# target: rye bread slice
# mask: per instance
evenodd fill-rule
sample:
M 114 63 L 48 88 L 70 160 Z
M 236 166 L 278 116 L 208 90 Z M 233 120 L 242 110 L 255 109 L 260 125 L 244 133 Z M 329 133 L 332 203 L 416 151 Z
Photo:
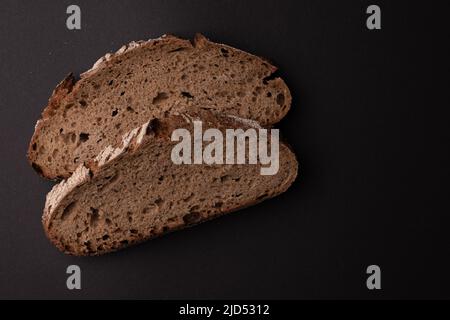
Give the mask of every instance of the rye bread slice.
M 63 252 L 73 255 L 98 255 L 117 250 L 124 247 L 237 210 L 275 196 L 287 190 L 297 176 L 298 165 L 294 154 L 286 144 L 279 143 L 279 171 L 274 175 L 260 175 L 261 164 L 224 164 L 220 165 L 192 164 L 174 164 L 171 159 L 171 151 L 176 142 L 171 141 L 172 131 L 177 128 L 185 128 L 193 132 L 193 120 L 200 119 L 203 124 L 203 129 L 216 128 L 223 132 L 228 128 L 258 128 L 254 121 L 246 120 L 209 111 L 200 111 L 195 113 L 172 115 L 147 122 L 124 136 L 121 144 L 107 148 L 92 161 L 78 167 L 72 176 L 56 185 L 47 196 L 43 217 L 43 226 L 50 240 Z
M 212 42 L 201 35 L 197 35 L 192 43 L 174 36 L 164 36 L 158 39 L 130 43 L 120 49 L 115 53 L 106 55 L 96 62 L 92 69 L 82 74 L 78 81 L 70 74 L 55 89 L 35 128 L 34 134 L 29 145 L 28 156 L 30 162 L 37 172 L 50 179 L 67 178 L 80 164 L 91 159 L 107 146 L 116 143 L 123 134 L 144 123 L 150 118 L 160 116 L 165 113 L 180 112 L 193 107 L 207 108 L 258 121 L 263 125 L 271 125 L 282 119 L 290 108 L 291 96 L 288 88 L 282 79 L 273 75 L 277 68 L 264 59 L 225 45 Z

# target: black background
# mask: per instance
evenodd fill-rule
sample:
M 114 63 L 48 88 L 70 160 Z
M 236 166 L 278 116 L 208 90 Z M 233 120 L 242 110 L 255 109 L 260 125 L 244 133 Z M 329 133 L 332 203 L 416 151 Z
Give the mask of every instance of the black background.
M 450 298 L 449 213 L 449 94 L 448 9 L 438 2 L 381 1 L 82 1 L 0 1 L 0 150 L 0 298 L 177 298 L 198 299 L 229 298 L 233 299 L 362 298 Z M 91 67 L 98 57 L 133 40 L 153 38 L 168 33 L 190 38 L 199 31 L 210 38 L 274 60 L 293 93 L 292 109 L 279 127 L 296 151 L 300 164 L 300 174 L 294 185 L 283 195 L 237 213 L 116 253 L 94 258 L 76 258 L 62 255 L 46 239 L 40 221 L 46 194 L 53 184 L 38 177 L 28 165 L 25 154 L 35 123 L 53 88 L 69 71 L 80 73 Z M 82 269 L 82 291 L 66 290 L 66 266 L 77 263 Z M 366 7 L 374 2 L 382 9 L 382 30 L 371 31 L 366 28 Z M 78 3 L 82 12 L 82 30 L 72 32 L 66 28 L 66 7 Z M 382 273 L 382 290 L 369 291 L 366 287 L 366 267 L 372 264 L 380 265 Z

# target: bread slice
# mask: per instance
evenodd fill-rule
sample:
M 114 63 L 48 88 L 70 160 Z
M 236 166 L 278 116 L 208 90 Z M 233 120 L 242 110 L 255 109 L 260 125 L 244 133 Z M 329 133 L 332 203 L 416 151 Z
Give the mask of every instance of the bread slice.
M 220 165 L 192 164 L 174 164 L 171 159 L 171 150 L 177 142 L 171 142 L 172 131 L 177 128 L 185 128 L 193 132 L 193 120 L 200 119 L 203 124 L 203 129 L 216 128 L 223 132 L 228 128 L 258 128 L 255 122 L 208 111 L 200 111 L 195 113 L 172 115 L 158 119 L 154 119 L 125 135 L 122 143 L 114 147 L 108 147 L 93 160 L 86 165 L 80 165 L 71 177 L 55 186 L 47 196 L 43 217 L 43 226 L 50 240 L 63 252 L 73 255 L 97 255 L 113 251 L 163 234 L 178 229 L 205 221 L 212 218 L 262 201 L 284 192 L 293 182 L 297 175 L 297 162 L 294 154 L 286 144 L 279 143 L 279 171 L 274 175 L 260 175 L 261 164 L 224 164 Z
M 291 96 L 288 88 L 282 79 L 274 76 L 276 68 L 266 60 L 228 46 L 211 42 L 201 35 L 197 35 L 192 43 L 174 36 L 164 36 L 158 39 L 141 42 L 133 42 L 114 53 L 106 55 L 96 62 L 92 69 L 82 74 L 80 80 L 76 81 L 72 75 L 67 76 L 55 89 L 42 115 L 42 119 L 37 122 L 34 134 L 29 145 L 28 156 L 33 167 L 42 175 L 51 179 L 67 178 L 82 163 L 91 159 L 107 146 L 116 143 L 123 134 L 144 123 L 150 118 L 158 117 L 165 113 L 180 112 L 193 107 L 207 108 L 258 121 L 263 125 L 271 125 L 283 118 L 290 108 Z

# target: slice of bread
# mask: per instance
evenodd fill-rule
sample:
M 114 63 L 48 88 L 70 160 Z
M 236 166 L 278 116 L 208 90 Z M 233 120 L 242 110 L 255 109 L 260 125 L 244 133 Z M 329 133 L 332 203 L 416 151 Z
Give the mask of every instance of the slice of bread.
M 85 165 L 80 165 L 70 178 L 61 182 L 48 194 L 43 216 L 43 226 L 50 240 L 63 252 L 74 255 L 97 255 L 113 251 L 163 234 L 178 229 L 205 221 L 214 217 L 254 204 L 282 193 L 292 184 L 297 175 L 298 165 L 294 154 L 286 144 L 279 143 L 279 171 L 274 175 L 260 175 L 261 164 L 174 164 L 171 159 L 172 148 L 179 142 L 171 142 L 171 135 L 174 129 L 185 128 L 193 133 L 193 120 L 198 119 L 202 121 L 204 131 L 208 128 L 216 128 L 223 132 L 227 129 L 241 128 L 245 130 L 249 128 L 258 128 L 257 124 L 253 121 L 220 114 L 216 112 L 201 110 L 193 113 L 174 114 L 158 119 L 154 119 L 124 135 L 121 144 L 107 148 L 93 160 Z M 248 146 L 246 154 L 248 159 Z
M 158 39 L 142 42 L 133 42 L 114 53 L 105 55 L 88 71 L 82 74 L 80 80 L 76 81 L 72 75 L 67 76 L 55 89 L 36 127 L 29 146 L 28 157 L 34 169 L 45 177 L 52 179 L 67 178 L 81 164 L 91 159 L 107 146 L 116 143 L 123 134 L 144 123 L 150 118 L 173 112 L 182 112 L 193 107 L 198 107 L 220 111 L 229 114 L 258 121 L 263 125 L 271 125 L 283 118 L 290 108 L 291 96 L 288 88 L 282 79 L 274 76 L 276 68 L 267 61 L 261 58 L 228 46 L 211 42 L 201 35 L 197 35 L 192 43 L 174 36 L 164 36 Z

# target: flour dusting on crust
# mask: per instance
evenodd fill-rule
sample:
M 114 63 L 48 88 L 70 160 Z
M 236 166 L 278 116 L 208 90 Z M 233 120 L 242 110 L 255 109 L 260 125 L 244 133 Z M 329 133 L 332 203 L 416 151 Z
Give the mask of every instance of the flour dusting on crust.
M 84 77 L 103 66 L 105 62 L 109 61 L 110 60 L 115 56 L 123 54 L 127 52 L 135 49 L 150 42 L 156 41 L 164 39 L 164 38 L 168 36 L 165 34 L 160 37 L 152 39 L 146 40 L 148 41 L 141 40 L 137 41 L 133 41 L 128 44 L 124 45 L 120 48 L 114 53 L 108 53 L 98 59 L 91 68 L 80 75 L 80 77 Z
M 68 179 L 61 182 L 53 187 L 51 191 L 47 194 L 45 207 L 43 217 L 43 221 L 49 222 L 51 215 L 58 206 L 63 198 L 78 186 L 82 185 L 90 179 L 89 170 L 84 164 L 81 164 Z M 102 151 L 95 159 L 96 163 L 100 167 L 111 161 L 121 154 L 125 152 L 132 143 L 133 139 L 135 139 L 135 146 L 140 145 L 142 142 L 150 121 L 149 121 L 140 127 L 134 129 L 126 134 L 122 138 L 122 144 L 118 147 L 109 146 Z
M 255 128 L 262 128 L 261 126 L 257 121 L 249 119 L 243 118 L 236 116 L 230 115 L 228 115 L 226 116 L 234 120 L 247 126 L 249 126 Z
M 47 194 L 44 212 L 42 220 L 48 222 L 51 215 L 57 207 L 62 199 L 68 194 L 76 187 L 83 184 L 89 180 L 89 169 L 83 165 L 80 165 L 68 179 L 62 181 L 58 184 L 53 187 L 51 191 Z
M 134 138 L 136 138 L 135 143 L 137 145 L 141 144 L 144 135 L 146 131 L 149 124 L 149 120 L 141 126 L 132 130 L 126 134 L 122 136 L 122 143 L 119 147 L 107 146 L 103 151 L 98 154 L 95 160 L 98 166 L 102 166 L 116 158 L 120 155 L 125 152 L 130 145 Z

